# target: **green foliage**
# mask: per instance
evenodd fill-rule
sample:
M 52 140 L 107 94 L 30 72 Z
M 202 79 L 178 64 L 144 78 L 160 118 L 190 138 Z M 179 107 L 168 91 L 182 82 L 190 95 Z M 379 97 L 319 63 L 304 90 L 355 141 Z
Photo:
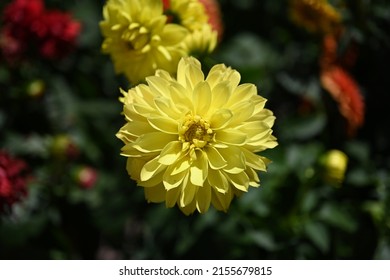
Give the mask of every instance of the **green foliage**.
M 114 136 L 123 124 L 119 87 L 128 88 L 127 82 L 115 75 L 109 58 L 100 53 L 101 38 L 98 27 L 103 1 L 47 1 L 47 6 L 70 10 L 83 25 L 77 50 L 56 64 L 34 58 L 28 63 L 11 67 L 0 61 L 0 147 L 25 160 L 31 168 L 33 179 L 29 186 L 29 194 L 23 202 L 14 205 L 12 214 L 0 216 L 0 259 L 94 259 L 98 258 L 145 259 L 390 259 L 390 158 L 389 131 L 384 119 L 389 102 L 387 72 L 390 51 L 390 4 L 386 1 L 334 1 L 344 3 L 343 15 L 346 27 L 345 45 L 350 40 L 358 42 L 359 50 L 356 64 L 351 71 L 364 93 L 366 107 L 365 124 L 353 137 L 346 135 L 343 115 L 338 112 L 336 103 L 321 86 L 318 66 L 322 43 L 318 38 L 293 24 L 288 18 L 287 1 L 220 1 L 225 24 L 224 38 L 211 60 L 235 67 L 242 74 L 242 81 L 256 84 L 276 116 L 275 132 L 280 146 L 263 154 L 272 160 L 267 172 L 260 174 L 261 186 L 234 200 L 227 214 L 212 210 L 186 217 L 176 208 L 166 209 L 164 205 L 149 204 L 145 201 L 142 188 L 136 186 L 126 173 L 126 159 L 120 156 L 121 142 Z M 341 184 L 326 180 L 321 158 L 330 149 L 341 149 L 349 157 L 345 179 Z M 92 167 L 97 173 L 97 182 L 90 188 L 83 187 L 77 174 L 85 167 Z

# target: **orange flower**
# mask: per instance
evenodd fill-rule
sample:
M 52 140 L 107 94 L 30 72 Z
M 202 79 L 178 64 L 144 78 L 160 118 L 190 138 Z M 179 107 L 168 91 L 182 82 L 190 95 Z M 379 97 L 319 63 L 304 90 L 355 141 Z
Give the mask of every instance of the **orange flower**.
M 355 64 L 357 59 L 358 53 L 358 46 L 356 41 L 351 41 L 344 47 L 342 52 L 339 54 L 339 45 L 340 39 L 343 35 L 343 30 L 337 30 L 339 31 L 331 34 L 328 34 L 323 37 L 322 48 L 322 52 L 320 60 L 320 67 L 325 68 L 331 66 L 335 64 L 339 65 L 346 69 L 352 68 Z
M 365 106 L 361 92 L 354 79 L 341 67 L 335 64 L 334 66 L 323 69 L 320 77 L 322 85 L 331 95 L 338 104 L 340 112 L 346 119 L 348 123 L 348 132 L 351 136 L 355 133 L 356 129 L 362 126 L 364 121 Z
M 331 33 L 340 26 L 341 20 L 341 16 L 338 11 L 325 0 L 290 0 L 290 17 L 296 24 L 305 28 L 310 32 L 319 33 Z
M 321 68 L 326 68 L 336 63 L 337 59 L 338 40 L 337 39 L 335 35 L 336 34 L 329 34 L 325 36 L 324 35 L 322 46 L 322 54 L 320 60 L 320 64 Z

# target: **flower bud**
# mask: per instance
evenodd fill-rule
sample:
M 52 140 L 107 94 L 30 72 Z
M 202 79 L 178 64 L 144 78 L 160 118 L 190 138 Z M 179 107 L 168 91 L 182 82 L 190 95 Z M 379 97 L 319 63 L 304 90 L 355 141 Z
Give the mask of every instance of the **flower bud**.
M 330 183 L 333 183 L 337 185 L 341 184 L 344 180 L 345 174 L 347 168 L 348 160 L 348 156 L 343 152 L 339 150 L 333 150 L 329 151 L 321 157 L 321 162 L 324 169 L 324 179 Z
M 76 144 L 70 136 L 66 134 L 59 134 L 61 135 L 56 135 L 52 141 L 51 146 L 51 153 L 55 158 L 60 159 L 73 159 L 77 158 L 79 154 L 79 150 Z
M 89 166 L 82 166 L 77 169 L 75 173 L 75 179 L 76 181 L 82 188 L 87 189 L 91 189 L 95 184 L 97 180 L 98 176 L 98 175 L 97 171 L 93 168 Z
M 41 97 L 44 93 L 45 89 L 45 82 L 42 80 L 39 79 L 32 81 L 28 84 L 27 89 L 27 95 L 33 98 L 37 98 Z

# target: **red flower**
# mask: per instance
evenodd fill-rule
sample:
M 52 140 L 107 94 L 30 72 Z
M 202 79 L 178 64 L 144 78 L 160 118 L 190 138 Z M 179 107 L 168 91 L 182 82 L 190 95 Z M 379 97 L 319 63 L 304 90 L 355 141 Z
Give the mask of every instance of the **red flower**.
M 339 54 L 338 50 L 340 38 L 344 32 L 340 29 L 338 33 L 329 34 L 323 37 L 323 48 L 322 55 L 320 59 L 321 72 L 320 77 L 322 85 L 331 95 L 338 104 L 340 113 L 346 118 L 349 127 L 347 127 L 349 135 L 353 135 L 357 128 L 361 127 L 364 123 L 365 107 L 364 101 L 359 87 L 353 78 L 344 67 L 353 65 L 356 59 L 356 46 L 348 47 L 345 53 Z
M 42 56 L 47 58 L 52 59 L 60 58 L 66 55 L 73 49 L 75 45 L 76 39 L 80 31 L 81 26 L 79 22 L 72 20 L 70 13 L 65 13 L 58 11 L 47 11 L 44 15 L 42 19 L 43 24 L 41 32 L 41 41 L 39 50 Z
M 69 14 L 54 10 L 46 10 L 42 0 L 15 0 L 4 9 L 3 18 L 4 25 L 0 33 L 0 48 L 5 59 L 11 63 L 31 54 L 38 53 L 45 58 L 52 59 L 60 58 L 66 55 L 73 49 L 77 37 L 80 31 L 80 23 L 73 20 Z
M 339 30 L 337 33 L 331 34 L 324 36 L 322 46 L 322 53 L 320 63 L 321 67 L 328 67 L 335 64 L 340 65 L 347 69 L 353 67 L 357 59 L 358 51 L 358 47 L 356 42 L 351 41 L 342 53 L 339 53 L 339 44 L 340 38 L 343 34 L 343 30 Z
M 338 38 L 336 38 L 336 35 L 332 33 L 325 36 L 324 36 L 322 44 L 322 54 L 320 60 L 320 64 L 322 68 L 326 68 L 336 63 L 338 55 L 337 53 L 338 45 Z
M 321 73 L 321 81 L 322 85 L 331 95 L 338 104 L 340 113 L 345 117 L 348 123 L 348 131 L 350 135 L 354 134 L 357 128 L 361 127 L 364 122 L 365 106 L 361 92 L 354 79 L 342 68 L 340 66 L 334 65 L 335 66 L 323 69 Z
M 5 210 L 16 202 L 20 201 L 27 193 L 27 189 L 26 187 L 28 179 L 27 164 L 23 160 L 11 157 L 8 153 L 4 151 L 0 151 L 0 213 Z
M 30 47 L 28 42 L 34 41 L 34 35 L 32 31 L 41 24 L 39 22 L 44 10 L 43 4 L 41 0 L 16 0 L 5 7 L 2 18 L 4 25 L 0 35 L 0 47 L 6 59 L 11 62 L 20 58 L 25 55 L 25 54 Z
M 9 4 L 4 10 L 3 17 L 4 21 L 15 25 L 22 26 L 30 28 L 32 23 L 42 15 L 44 11 L 44 6 L 42 0 L 16 0 Z

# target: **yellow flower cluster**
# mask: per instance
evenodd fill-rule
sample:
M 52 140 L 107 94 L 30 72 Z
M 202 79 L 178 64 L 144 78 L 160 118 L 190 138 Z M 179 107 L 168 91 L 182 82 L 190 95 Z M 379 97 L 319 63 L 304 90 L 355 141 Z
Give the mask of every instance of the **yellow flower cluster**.
M 123 73 L 133 85 L 143 82 L 146 77 L 154 74 L 157 69 L 163 69 L 174 75 L 180 57 L 196 54 L 211 53 L 217 44 L 217 33 L 210 26 L 207 21 L 208 19 L 203 6 L 198 0 L 171 0 L 169 10 L 179 22 L 169 22 L 165 13 L 162 0 L 108 0 L 103 9 L 103 19 L 100 23 L 101 32 L 104 38 L 102 45 L 102 52 L 110 55 L 114 64 L 116 73 Z
M 197 210 L 204 214 L 212 204 L 218 210 L 227 211 L 234 196 L 247 192 L 249 187 L 258 187 L 260 182 L 257 171 L 266 171 L 266 166 L 269 160 L 255 153 L 277 146 L 276 138 L 271 134 L 275 118 L 272 112 L 264 107 L 267 100 L 258 95 L 256 87 L 252 84 L 240 84 L 240 73 L 222 64 L 216 65 L 212 68 L 206 78 L 202 71 L 200 62 L 192 56 L 180 59 L 177 71 L 177 77 L 172 77 L 166 70 L 158 70 L 155 75 L 146 78 L 146 84 L 141 84 L 123 92 L 122 102 L 126 123 L 116 135 L 123 141 L 122 155 L 127 157 L 127 169 L 130 176 L 144 189 L 146 198 L 149 202 L 164 202 L 168 208 L 177 205 L 187 215 Z
M 115 67 L 116 73 L 124 73 L 128 79 L 132 84 L 136 84 L 143 80 L 147 75 L 153 75 L 157 68 L 162 68 L 171 72 L 175 69 L 178 61 L 185 53 L 184 48 L 180 45 L 187 35 L 188 31 L 184 27 L 174 24 L 166 24 L 166 18 L 163 14 L 163 8 L 161 0 L 108 0 L 103 9 L 103 21 L 99 22 L 104 39 L 102 46 L 102 51 L 111 55 Z

